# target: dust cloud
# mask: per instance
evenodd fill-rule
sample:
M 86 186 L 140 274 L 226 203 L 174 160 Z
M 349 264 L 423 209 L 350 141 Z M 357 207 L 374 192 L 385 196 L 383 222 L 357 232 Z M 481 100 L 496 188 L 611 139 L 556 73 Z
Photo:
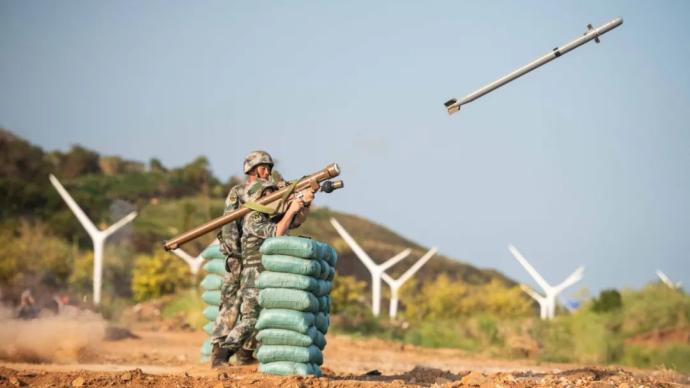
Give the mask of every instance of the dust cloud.
M 105 336 L 107 323 L 100 315 L 90 311 L 74 309 L 68 309 L 57 314 L 41 314 L 37 319 L 25 320 L 14 319 L 14 312 L 6 307 L 0 305 L 0 359 L 6 361 L 40 363 L 71 363 L 88 360 L 89 356 L 95 353 L 101 344 Z

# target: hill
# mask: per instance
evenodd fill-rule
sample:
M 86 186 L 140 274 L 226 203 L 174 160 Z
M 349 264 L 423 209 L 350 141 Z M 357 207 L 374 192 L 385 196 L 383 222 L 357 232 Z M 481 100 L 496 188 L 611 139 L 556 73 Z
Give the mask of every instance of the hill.
M 231 177 L 223 183 L 212 174 L 204 157 L 200 156 L 189 164 L 176 168 L 167 168 L 154 158 L 147 164 L 123 159 L 117 156 L 105 156 L 77 145 L 66 152 L 56 151 L 47 152 L 6 130 L 0 129 L 0 216 L 0 238 L 16 247 L 17 251 L 0 269 L 0 278 L 17 293 L 20 287 L 35 287 L 47 282 L 58 288 L 74 283 L 76 262 L 87 266 L 82 269 L 84 286 L 88 287 L 88 258 L 91 242 L 84 230 L 48 181 L 48 174 L 55 174 L 92 220 L 102 227 L 112 223 L 136 208 L 139 214 L 132 224 L 111 238 L 107 244 L 112 248 L 123 248 L 106 256 L 117 270 L 118 289 L 128 291 L 134 255 L 151 254 L 162 241 L 221 214 L 225 194 L 231 185 L 239 181 L 239 177 Z M 338 272 L 368 281 L 371 275 L 336 232 L 328 220 L 332 217 L 338 219 L 375 261 L 382 262 L 409 247 L 413 253 L 388 272 L 396 278 L 426 252 L 426 248 L 362 217 L 341 213 L 331 209 L 315 207 L 307 223 L 292 233 L 310 236 L 333 245 L 340 255 Z M 420 271 L 419 278 L 425 281 L 444 273 L 450 278 L 472 284 L 484 284 L 495 278 L 507 284 L 515 283 L 494 270 L 482 270 L 448 257 L 437 255 Z M 55 253 L 50 266 L 44 265 L 41 271 L 14 256 L 33 256 L 42 244 L 60 247 L 50 249 Z M 190 254 L 198 254 L 214 237 L 213 233 L 183 246 Z M 40 231 L 42 242 L 33 242 L 36 232 Z M 33 252 L 26 251 L 23 246 L 35 247 Z M 128 297 L 128 292 L 124 291 L 119 296 Z

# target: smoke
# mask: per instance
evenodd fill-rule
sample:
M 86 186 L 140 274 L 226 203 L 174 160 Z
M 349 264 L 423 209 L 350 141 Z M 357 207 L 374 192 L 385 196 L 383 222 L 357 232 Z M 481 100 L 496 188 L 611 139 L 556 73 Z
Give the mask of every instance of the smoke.
M 71 363 L 86 359 L 98 349 L 105 336 L 107 322 L 99 315 L 90 311 L 74 309 L 68 309 L 56 315 L 44 316 L 31 320 L 19 320 L 13 318 L 14 314 L 12 310 L 0 305 L 0 359 L 9 361 L 38 363 L 42 362 L 59 363 Z

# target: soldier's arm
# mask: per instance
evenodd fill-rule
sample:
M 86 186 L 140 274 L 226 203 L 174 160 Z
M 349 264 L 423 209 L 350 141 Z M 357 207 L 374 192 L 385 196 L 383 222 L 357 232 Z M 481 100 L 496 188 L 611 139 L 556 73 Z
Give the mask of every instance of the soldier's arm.
M 285 214 L 282 218 L 276 225 L 276 236 L 280 236 L 285 235 L 292 222 L 295 217 L 304 207 L 304 202 L 301 200 L 293 200 Z

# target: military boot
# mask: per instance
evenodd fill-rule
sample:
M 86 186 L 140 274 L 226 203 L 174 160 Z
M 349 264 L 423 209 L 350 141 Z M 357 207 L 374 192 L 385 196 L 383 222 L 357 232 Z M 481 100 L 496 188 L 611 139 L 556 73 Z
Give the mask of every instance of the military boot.
M 214 343 L 212 348 L 211 355 L 211 368 L 217 368 L 228 364 L 229 360 L 231 356 L 230 350 L 220 347 L 220 344 Z
M 249 365 L 257 362 L 257 361 L 253 356 L 253 352 L 254 351 L 242 348 L 236 353 L 236 361 L 237 365 Z

